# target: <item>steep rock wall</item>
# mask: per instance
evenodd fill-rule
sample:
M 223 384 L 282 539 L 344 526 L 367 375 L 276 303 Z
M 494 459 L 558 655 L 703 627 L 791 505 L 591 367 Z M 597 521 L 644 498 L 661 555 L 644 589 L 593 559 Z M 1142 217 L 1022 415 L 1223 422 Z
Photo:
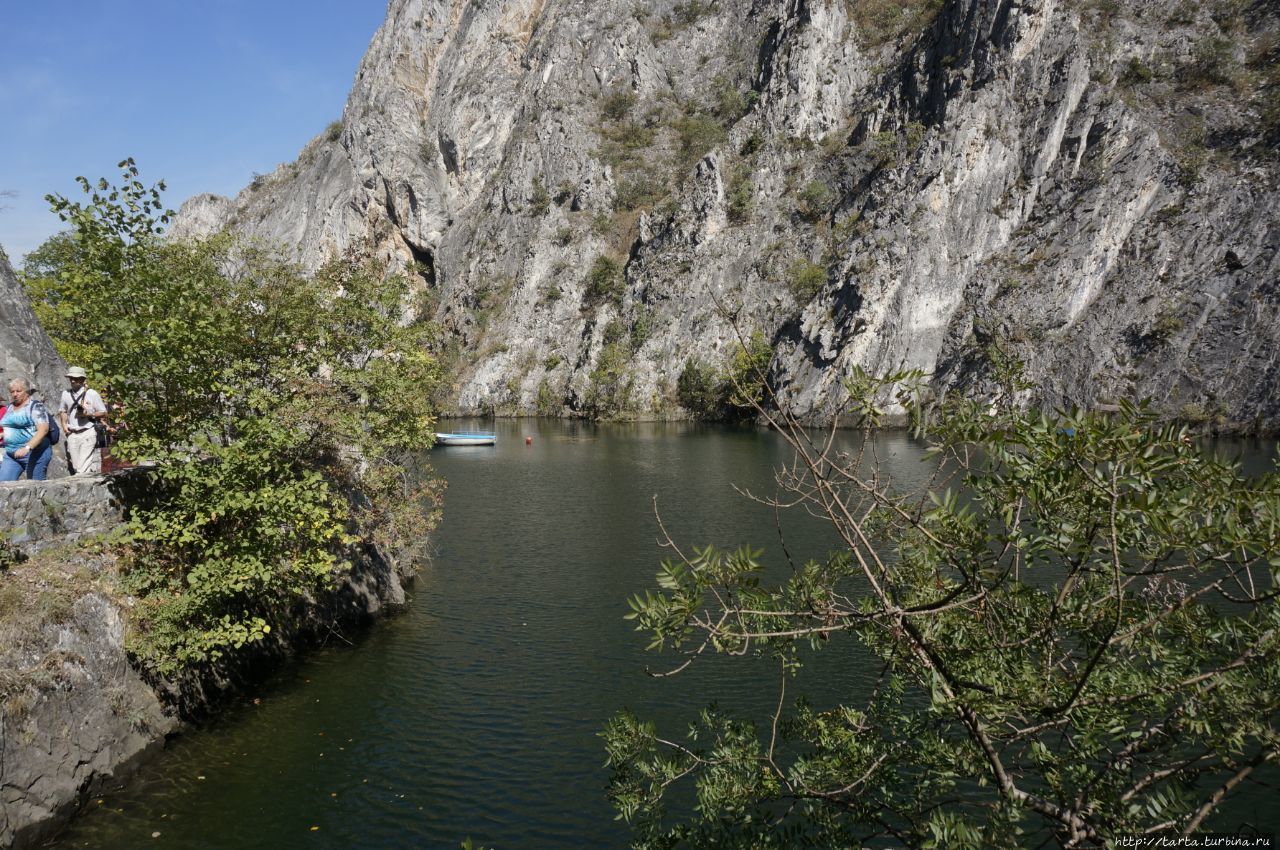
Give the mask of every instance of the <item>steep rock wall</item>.
M 990 393 L 993 349 L 1022 359 L 1034 384 L 1026 403 L 1095 405 L 1121 397 L 1150 397 L 1166 414 L 1270 431 L 1279 427 L 1279 206 L 1280 26 L 1275 5 L 1234 0 L 1173 4 L 1143 0 L 918 0 L 715 0 L 642 4 L 572 0 L 394 0 L 360 68 L 341 123 L 232 201 L 202 196 L 184 206 L 178 233 L 197 233 L 228 225 L 286 244 L 309 266 L 346 249 L 376 252 L 418 272 L 431 292 L 457 379 L 449 403 L 459 411 L 677 415 L 676 379 L 687 361 L 723 368 L 746 335 L 760 332 L 772 348 L 771 378 L 784 405 L 803 417 L 824 420 L 838 411 L 851 370 L 922 369 L 940 392 Z
M 5 381 L 21 376 L 33 382 L 45 401 L 55 406 L 60 393 L 64 387 L 66 366 L 54 348 L 51 341 L 37 322 L 29 301 L 15 275 L 6 255 L 0 248 L 0 363 Z
M 25 292 L 17 279 L 4 251 L 0 247 L 0 366 L 3 370 L 0 379 L 3 383 L 4 399 L 8 401 L 7 382 L 15 378 L 24 378 L 34 385 L 36 397 L 44 401 L 52 410 L 56 410 L 61 391 L 66 385 L 65 375 L 66 365 L 55 349 L 52 342 L 38 323 Z M 67 468 L 63 449 L 55 446 L 47 476 L 54 478 L 65 475 Z

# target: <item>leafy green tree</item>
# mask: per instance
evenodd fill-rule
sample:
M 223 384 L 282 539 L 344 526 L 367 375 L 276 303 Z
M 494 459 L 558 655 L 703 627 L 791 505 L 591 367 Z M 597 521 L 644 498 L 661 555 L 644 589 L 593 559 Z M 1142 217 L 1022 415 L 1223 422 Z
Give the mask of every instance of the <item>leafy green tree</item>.
M 1228 796 L 1280 754 L 1280 613 L 1276 605 L 1280 547 L 1280 477 L 1247 477 L 1236 462 L 1204 453 L 1180 427 L 1161 425 L 1142 408 L 1127 404 L 1115 415 L 1074 412 L 1055 417 L 964 401 L 926 407 L 905 391 L 901 396 L 939 469 L 927 493 L 896 493 L 878 473 L 869 447 L 844 454 L 784 416 L 759 410 L 792 444 L 798 462 L 779 474 L 782 497 L 829 521 L 844 546 L 824 561 L 797 566 L 780 583 L 768 583 L 758 551 L 702 549 L 663 563 L 657 591 L 634 597 L 630 616 L 658 648 L 675 648 L 689 662 L 707 653 L 772 657 L 789 678 L 810 653 L 840 644 L 876 675 L 874 684 L 831 710 L 818 711 L 783 687 L 774 716 L 759 726 L 727 709 L 703 711 L 684 739 L 626 712 L 615 716 L 605 730 L 614 805 L 633 824 L 636 847 L 1073 847 L 1103 846 L 1123 834 L 1196 834 Z M 850 416 L 866 430 L 877 425 L 885 384 L 860 374 L 850 382 Z M 697 808 L 667 811 L 672 794 Z
M 740 346 L 724 369 L 717 371 L 697 360 L 688 359 L 677 380 L 677 398 L 682 406 L 696 418 L 723 421 L 738 421 L 754 416 L 768 394 L 768 368 L 773 352 L 763 335 L 756 332 Z
M 714 418 L 720 415 L 720 407 L 723 402 L 722 394 L 717 387 L 713 370 L 700 361 L 691 358 L 687 360 L 677 380 L 677 397 L 681 405 L 695 416 L 701 418 Z
M 441 376 L 426 351 L 433 329 L 414 320 L 414 294 L 408 280 L 364 259 L 338 258 L 309 276 L 271 250 L 225 235 L 178 243 L 160 238 L 167 219 L 158 186 L 145 187 L 132 160 L 125 160 L 120 185 L 80 180 L 87 202 L 50 195 L 51 206 L 71 227 L 29 256 L 25 282 L 41 322 L 68 361 L 84 363 L 111 403 L 119 404 L 117 456 L 154 462 L 155 499 L 130 513 L 126 588 L 139 597 L 134 651 L 162 671 L 210 659 L 269 633 L 306 594 L 335 580 L 357 540 L 394 545 L 433 495 L 404 485 L 398 462 L 405 452 L 430 445 L 433 423 L 429 399 Z
M 764 404 L 769 394 L 768 367 L 773 355 L 772 347 L 758 330 L 748 339 L 741 341 L 721 381 L 729 417 L 739 419 L 754 415 Z

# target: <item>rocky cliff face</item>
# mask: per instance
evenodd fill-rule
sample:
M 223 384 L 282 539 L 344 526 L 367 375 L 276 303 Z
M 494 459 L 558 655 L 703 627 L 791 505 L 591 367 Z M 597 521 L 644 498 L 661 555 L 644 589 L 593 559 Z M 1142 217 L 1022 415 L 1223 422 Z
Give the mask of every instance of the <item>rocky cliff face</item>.
M 51 341 L 37 322 L 26 294 L 18 282 L 6 256 L 0 248 L 0 365 L 5 381 L 21 377 L 33 382 L 46 402 L 55 408 L 61 391 L 66 383 L 64 376 L 66 365 L 58 355 Z
M 460 412 L 678 415 L 676 378 L 689 361 L 723 369 L 743 339 L 759 333 L 772 349 L 771 381 L 783 403 L 799 415 L 824 420 L 838 409 L 851 370 L 924 369 L 938 391 L 991 392 L 992 360 L 1002 352 L 1023 360 L 1035 387 L 1024 394 L 1029 404 L 1091 404 L 1148 396 L 1166 413 L 1253 429 L 1279 428 L 1280 249 L 1280 12 L 1266 0 L 680 0 L 394 0 L 361 66 L 342 121 L 232 201 L 204 195 L 183 205 L 179 234 L 229 226 L 288 244 L 307 265 L 351 248 L 376 252 L 418 272 L 431 292 L 457 378 L 450 404 Z

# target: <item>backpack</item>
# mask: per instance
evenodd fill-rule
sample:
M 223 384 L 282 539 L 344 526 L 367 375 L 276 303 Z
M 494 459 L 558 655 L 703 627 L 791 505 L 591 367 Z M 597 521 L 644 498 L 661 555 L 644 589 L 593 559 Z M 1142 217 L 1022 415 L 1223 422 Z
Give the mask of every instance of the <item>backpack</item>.
M 34 404 L 39 404 L 45 411 L 49 424 L 48 438 L 51 446 L 56 445 L 60 442 L 62 434 L 57 418 L 49 414 L 47 408 L 43 402 L 37 401 Z

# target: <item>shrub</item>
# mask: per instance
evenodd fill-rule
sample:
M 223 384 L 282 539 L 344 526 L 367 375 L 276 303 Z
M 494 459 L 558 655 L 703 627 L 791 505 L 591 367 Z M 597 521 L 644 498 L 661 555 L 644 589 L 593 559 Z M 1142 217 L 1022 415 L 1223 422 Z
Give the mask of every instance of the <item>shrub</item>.
M 709 151 L 723 143 L 728 134 L 722 124 L 710 116 L 702 114 L 680 116 L 674 123 L 677 139 L 677 163 L 680 169 L 686 171 L 690 168 Z
M 620 89 L 609 92 L 600 100 L 600 113 L 603 119 L 613 122 L 620 122 L 630 114 L 637 100 L 635 93 L 626 89 Z
M 1150 82 L 1154 79 L 1154 72 L 1136 56 L 1130 58 L 1125 70 L 1121 76 L 1121 82 L 1127 85 L 1137 85 Z
M 616 260 L 606 255 L 598 255 L 587 273 L 586 297 L 588 302 L 594 304 L 607 303 L 621 303 L 625 290 L 624 267 Z
M 1185 327 L 1185 321 L 1175 313 L 1170 306 L 1161 311 L 1152 324 L 1150 335 L 1153 340 L 1159 342 L 1166 342 L 1179 332 Z
M 540 217 L 546 214 L 551 204 L 551 196 L 540 177 L 535 177 L 532 182 L 531 200 L 528 208 L 530 213 L 534 217 Z
M 632 383 L 630 375 L 630 352 L 620 339 L 603 346 L 590 377 L 591 384 L 586 399 L 587 410 L 594 419 L 615 419 L 629 408 Z
M 542 416 L 552 416 L 558 414 L 563 404 L 563 399 L 552 390 L 548 380 L 544 377 L 539 384 L 535 401 L 537 413 Z
M 652 309 L 640 308 L 637 312 L 635 319 L 629 330 L 629 344 L 633 352 L 639 350 L 651 335 L 654 321 Z
M 631 211 L 645 207 L 650 207 L 662 199 L 668 192 L 666 184 L 659 178 L 650 173 L 642 171 L 622 179 L 617 191 L 617 207 L 622 210 Z
M 676 383 L 677 399 L 682 407 L 696 418 L 706 420 L 735 421 L 755 415 L 757 407 L 763 405 L 767 397 L 768 368 L 773 354 L 772 349 L 761 333 L 755 332 L 744 346 L 740 345 L 724 369 L 717 371 L 700 360 L 691 358 L 686 361 Z
M 1214 417 L 1214 413 L 1203 405 L 1193 402 L 1189 402 L 1181 407 L 1179 411 L 1178 418 L 1184 422 L 1194 425 L 1202 425 L 1211 421 Z
M 1179 78 L 1184 87 L 1193 88 L 1234 84 L 1239 67 L 1235 54 L 1235 41 L 1221 36 L 1210 36 L 1201 40 L 1197 45 L 1191 62 L 1180 69 Z
M 698 0 L 682 0 L 675 5 L 670 18 L 675 26 L 682 28 L 691 26 L 709 11 L 708 6 Z
M 715 100 L 714 114 L 728 127 L 738 121 L 749 109 L 756 97 L 755 91 L 742 92 L 728 80 L 718 77 L 714 83 L 713 95 Z
M 942 0 L 847 0 L 846 6 L 864 44 L 870 47 L 877 47 L 902 36 L 919 32 L 935 20 L 943 5 Z
M 79 179 L 87 204 L 50 195 L 51 207 L 76 233 L 69 250 L 44 252 L 50 261 L 25 282 L 40 320 L 66 359 L 92 363 L 107 397 L 122 404 L 120 438 L 113 450 L 124 460 L 155 460 L 153 501 L 130 512 L 126 588 L 139 598 L 130 650 L 148 666 L 163 672 L 212 659 L 263 637 L 315 589 L 331 586 L 359 532 L 369 544 L 399 546 L 410 524 L 420 536 L 423 516 L 411 516 L 432 494 L 405 490 L 398 466 L 387 458 L 430 445 L 433 420 L 424 402 L 441 382 L 438 366 L 425 352 L 433 341 L 430 325 L 399 321 L 414 290 L 408 279 L 356 258 L 334 259 L 310 276 L 270 250 L 223 235 L 197 242 L 169 242 L 158 237 L 171 216 L 159 203 L 163 184 L 145 188 L 131 159 L 121 163 L 122 185 Z
M 788 269 L 786 279 L 788 288 L 798 303 L 805 304 L 812 300 L 820 292 L 827 282 L 827 273 L 825 268 L 819 265 L 800 258 L 794 262 Z
M 867 223 L 862 220 L 861 211 L 854 211 L 836 221 L 832 229 L 832 238 L 837 245 L 857 236 L 864 234 L 868 229 Z
M 749 219 L 753 207 L 754 197 L 754 187 L 749 170 L 745 167 L 741 166 L 732 170 L 730 174 L 726 203 L 726 211 L 729 221 L 736 223 L 742 223 Z
M 832 192 L 825 184 L 819 181 L 811 181 L 803 187 L 798 196 L 802 216 L 809 221 L 815 221 L 826 215 L 832 205 Z
M 761 333 L 756 331 L 745 344 L 738 347 L 721 382 L 730 418 L 752 417 L 759 409 L 764 407 L 767 396 L 768 368 L 773 354 L 772 349 Z

